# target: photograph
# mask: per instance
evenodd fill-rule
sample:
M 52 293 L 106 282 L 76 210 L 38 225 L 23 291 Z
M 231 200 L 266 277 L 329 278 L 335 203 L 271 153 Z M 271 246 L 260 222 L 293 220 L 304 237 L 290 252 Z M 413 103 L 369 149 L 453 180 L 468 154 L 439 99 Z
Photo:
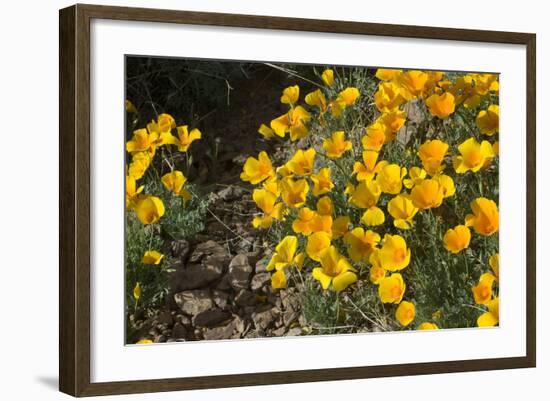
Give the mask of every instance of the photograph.
M 414 70 L 401 66 L 386 67 L 296 64 L 141 56 L 125 56 L 125 107 L 120 109 L 126 116 L 125 169 L 125 228 L 126 344 L 136 344 L 294 336 L 335 335 L 412 330 L 431 330 L 496 327 L 499 323 L 499 74 L 490 72 Z

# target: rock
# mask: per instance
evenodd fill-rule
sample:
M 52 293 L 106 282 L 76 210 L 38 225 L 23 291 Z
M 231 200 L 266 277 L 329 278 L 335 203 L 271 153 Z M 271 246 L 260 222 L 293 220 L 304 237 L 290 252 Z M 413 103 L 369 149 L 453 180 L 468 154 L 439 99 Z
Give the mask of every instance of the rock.
M 253 276 L 252 281 L 251 279 L 250 287 L 253 291 L 257 291 L 261 289 L 266 284 L 270 283 L 271 279 L 271 274 L 267 272 L 263 273 L 259 273 Z
M 235 318 L 226 324 L 221 326 L 207 329 L 203 334 L 203 338 L 206 340 L 220 340 L 227 339 L 231 338 L 235 329 Z
M 197 327 L 207 327 L 209 328 L 214 327 L 229 319 L 232 315 L 230 313 L 219 308 L 215 308 L 200 313 L 194 316 L 193 320 L 193 324 Z
M 271 258 L 271 256 L 267 256 L 257 261 L 255 265 L 255 272 L 258 273 L 266 272 L 266 268 Z
M 185 261 L 189 255 L 190 249 L 190 245 L 188 241 L 184 240 L 176 240 L 171 242 L 171 250 L 172 256 L 179 259 L 180 261 L 185 262 Z
M 212 256 L 228 258 L 229 257 L 225 248 L 220 245 L 214 241 L 208 239 L 208 241 L 198 244 L 193 251 L 189 259 L 189 262 L 194 263 L 200 262 L 202 260 L 206 257 Z
M 187 330 L 185 328 L 181 323 L 177 323 L 173 326 L 172 331 L 172 337 L 176 339 L 185 339 L 186 337 Z
M 178 314 L 175 320 L 185 326 L 187 326 L 191 325 L 191 319 L 187 316 L 182 314 Z
M 269 307 L 269 309 L 261 309 L 257 311 L 252 314 L 252 319 L 257 330 L 258 329 L 265 330 L 271 326 L 279 315 L 280 313 L 279 309 L 275 307 Z
M 248 261 L 251 266 L 255 266 L 258 261 L 260 260 L 261 256 L 260 252 L 258 250 L 254 250 L 256 251 L 253 251 L 245 253 L 248 259 Z
M 284 326 L 289 327 L 292 323 L 298 319 L 298 313 L 291 309 L 290 309 L 283 311 L 282 318 Z
M 302 329 L 299 327 L 295 327 L 290 329 L 289 329 L 287 333 L 284 335 L 289 336 L 298 336 L 302 335 Z
M 229 294 L 226 292 L 219 290 L 213 290 L 212 293 L 212 297 L 214 302 L 219 308 L 224 309 L 226 308 L 228 302 Z
M 234 300 L 236 305 L 240 306 L 241 307 L 252 306 L 256 305 L 257 301 L 256 295 L 252 292 L 245 289 L 240 289 L 236 296 Z
M 217 193 L 219 197 L 225 201 L 229 201 L 241 199 L 245 191 L 243 188 L 233 186 L 229 186 L 224 188 Z
M 174 295 L 175 301 L 179 308 L 185 313 L 189 315 L 193 316 L 205 311 L 214 307 L 214 303 L 210 296 L 210 292 L 206 290 L 194 290 L 192 291 L 186 291 L 180 292 Z
M 231 261 L 229 265 L 229 270 L 228 272 L 230 285 L 235 289 L 239 289 L 248 288 L 249 284 L 250 276 L 252 272 L 252 267 L 249 265 L 248 258 L 245 254 L 237 254 Z
M 284 326 L 279 328 L 278 328 L 272 331 L 271 330 L 270 336 L 279 337 L 283 336 L 285 332 L 286 328 Z
M 173 324 L 173 318 L 170 312 L 171 311 L 165 311 L 160 314 L 159 315 L 157 319 L 158 319 L 158 323 L 163 325 L 170 326 Z
M 216 288 L 219 290 L 224 291 L 228 291 L 232 289 L 230 282 L 230 279 L 229 275 L 224 275 L 218 283 Z

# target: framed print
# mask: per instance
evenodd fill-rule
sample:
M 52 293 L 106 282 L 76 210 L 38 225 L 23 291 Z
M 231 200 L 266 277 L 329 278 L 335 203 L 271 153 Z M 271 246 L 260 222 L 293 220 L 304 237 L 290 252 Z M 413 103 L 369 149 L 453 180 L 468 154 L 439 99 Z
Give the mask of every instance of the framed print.
M 535 34 L 83 5 L 60 10 L 60 390 L 74 396 L 85 396 L 531 367 L 536 362 L 535 265 L 535 114 Z

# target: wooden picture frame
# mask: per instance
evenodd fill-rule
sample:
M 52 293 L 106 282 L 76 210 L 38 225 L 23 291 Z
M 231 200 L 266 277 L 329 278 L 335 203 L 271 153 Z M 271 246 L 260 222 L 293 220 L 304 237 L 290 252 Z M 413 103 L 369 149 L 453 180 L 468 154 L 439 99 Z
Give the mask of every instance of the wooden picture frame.
M 60 172 L 59 213 L 60 233 L 59 240 L 60 266 L 59 387 L 62 392 L 75 396 L 87 396 L 274 384 L 370 378 L 396 376 L 534 367 L 536 362 L 536 156 L 536 38 L 535 34 L 336 21 L 259 16 L 84 5 L 76 5 L 61 10 L 59 16 L 60 38 L 60 109 Z M 527 265 L 526 288 L 526 356 L 518 357 L 339 368 L 214 376 L 92 383 L 90 379 L 91 345 L 90 320 L 90 173 L 90 21 L 95 18 L 102 19 L 250 28 L 399 37 L 406 38 L 485 42 L 526 45 L 527 152 L 526 235 Z

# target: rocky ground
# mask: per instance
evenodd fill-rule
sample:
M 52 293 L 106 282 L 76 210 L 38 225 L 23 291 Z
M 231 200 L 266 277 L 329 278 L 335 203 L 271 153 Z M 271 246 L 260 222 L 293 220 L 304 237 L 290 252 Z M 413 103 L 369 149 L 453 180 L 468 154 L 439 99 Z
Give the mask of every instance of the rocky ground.
M 249 191 L 235 184 L 219 186 L 219 190 L 210 193 L 210 211 L 205 230 L 191 241 L 181 240 L 172 242 L 168 262 L 171 268 L 170 287 L 166 308 L 153 317 L 133 324 L 139 328 L 136 338 L 150 337 L 156 342 L 165 342 L 199 340 L 210 340 L 302 335 L 306 323 L 301 312 L 301 304 L 297 288 L 274 290 L 270 284 L 270 273 L 265 270 L 272 251 L 263 237 L 262 232 L 253 229 L 250 223 L 255 206 Z

